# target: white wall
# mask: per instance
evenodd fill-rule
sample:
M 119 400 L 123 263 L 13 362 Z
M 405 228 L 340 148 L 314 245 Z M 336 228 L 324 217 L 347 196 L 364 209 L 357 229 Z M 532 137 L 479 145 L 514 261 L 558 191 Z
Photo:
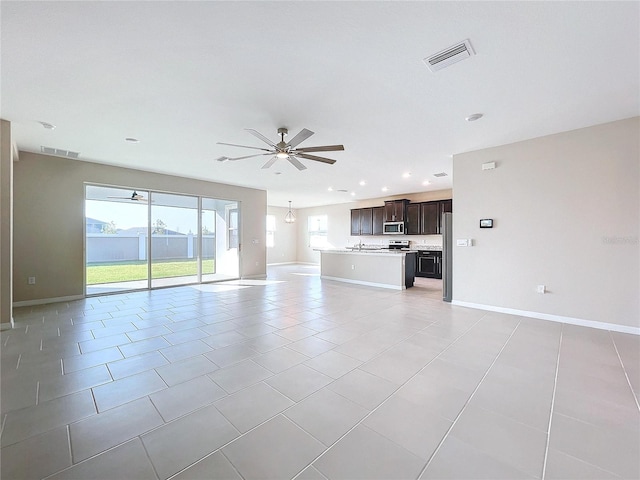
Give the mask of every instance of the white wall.
M 14 170 L 14 267 L 13 272 L 14 302 L 81 296 L 84 291 L 84 183 L 91 183 L 150 189 L 160 191 L 198 195 L 240 202 L 241 277 L 264 277 L 266 273 L 265 233 L 266 191 L 184 178 L 30 153 L 22 152 Z M 28 276 L 36 276 L 36 285 L 27 285 Z
M 267 264 L 294 263 L 297 261 L 297 223 L 289 224 L 284 221 L 289 208 L 267 206 L 267 215 L 274 215 L 276 222 L 276 226 L 274 247 L 267 247 Z M 298 212 L 292 208 L 292 210 L 297 219 Z
M 474 247 L 454 247 L 453 301 L 633 327 L 640 327 L 639 221 L 640 217 L 639 177 L 640 151 L 640 118 L 629 119 L 454 156 L 454 238 L 474 238 Z M 494 218 L 494 229 L 479 229 L 480 218 Z M 494 161 L 498 164 L 495 170 L 482 171 L 481 164 Z M 549 294 L 536 294 L 536 285 L 546 284 Z

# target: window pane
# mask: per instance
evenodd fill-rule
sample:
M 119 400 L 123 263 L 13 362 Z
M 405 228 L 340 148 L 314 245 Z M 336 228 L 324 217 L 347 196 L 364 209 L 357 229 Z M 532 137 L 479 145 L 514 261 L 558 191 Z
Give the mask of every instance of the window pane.
M 269 247 L 274 247 L 275 243 L 275 231 L 276 223 L 274 215 L 266 215 L 266 245 L 269 249 Z

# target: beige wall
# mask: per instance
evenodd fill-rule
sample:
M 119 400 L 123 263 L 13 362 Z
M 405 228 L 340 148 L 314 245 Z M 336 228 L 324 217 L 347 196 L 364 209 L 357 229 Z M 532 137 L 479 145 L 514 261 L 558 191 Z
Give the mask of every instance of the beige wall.
M 639 178 L 640 150 L 640 118 L 629 119 L 454 156 L 454 239 L 473 238 L 473 247 L 454 247 L 453 297 L 456 304 L 461 302 L 640 328 L 639 220 L 640 216 Z M 480 218 L 494 218 L 494 229 L 479 229 Z M 482 171 L 481 164 L 496 161 L 497 169 Z M 536 294 L 536 286 L 545 284 L 550 293 Z
M 10 122 L 1 119 L 0 130 L 0 323 L 10 324 L 12 316 L 12 255 L 12 247 L 13 209 L 12 205 L 13 173 L 13 155 Z
M 14 165 L 14 301 L 29 301 L 82 295 L 84 288 L 84 183 L 91 183 L 150 189 L 161 191 L 199 195 L 237 201 L 241 203 L 241 277 L 266 276 L 265 227 L 266 195 L 264 191 L 79 161 L 21 152 L 20 161 Z M 28 276 L 36 276 L 36 285 L 27 285 Z
M 276 222 L 276 226 L 274 247 L 267 247 L 267 264 L 293 263 L 297 262 L 297 227 L 296 223 L 292 224 L 287 224 L 284 220 L 289 208 L 267 206 L 267 215 L 274 215 Z M 293 212 L 297 218 L 297 212 L 292 209 Z

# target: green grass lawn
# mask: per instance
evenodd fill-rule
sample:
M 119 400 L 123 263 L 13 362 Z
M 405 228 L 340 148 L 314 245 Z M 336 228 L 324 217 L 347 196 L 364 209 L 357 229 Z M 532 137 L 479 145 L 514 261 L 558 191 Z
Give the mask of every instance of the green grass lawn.
M 86 273 L 87 285 L 91 285 L 129 281 L 143 280 L 147 279 L 147 261 L 131 261 L 127 262 L 97 263 L 88 264 Z M 196 275 L 197 273 L 197 260 L 174 260 L 172 261 L 157 261 L 152 263 L 152 279 Z M 214 272 L 214 259 L 202 260 L 202 270 L 203 274 Z

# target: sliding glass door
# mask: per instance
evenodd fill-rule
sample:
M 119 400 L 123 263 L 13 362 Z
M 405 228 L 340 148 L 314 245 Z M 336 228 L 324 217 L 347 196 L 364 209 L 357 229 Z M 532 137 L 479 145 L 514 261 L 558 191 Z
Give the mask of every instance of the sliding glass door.
M 156 287 L 194 283 L 199 282 L 198 219 L 198 197 L 151 192 L 151 288 Z
M 148 257 L 147 253 L 148 209 L 149 192 L 139 189 L 127 189 L 87 185 L 85 193 L 85 278 L 87 294 L 96 294 L 148 288 Z
M 234 279 L 239 277 L 239 202 L 211 198 L 135 189 L 86 185 L 85 210 L 86 291 L 87 295 Z

